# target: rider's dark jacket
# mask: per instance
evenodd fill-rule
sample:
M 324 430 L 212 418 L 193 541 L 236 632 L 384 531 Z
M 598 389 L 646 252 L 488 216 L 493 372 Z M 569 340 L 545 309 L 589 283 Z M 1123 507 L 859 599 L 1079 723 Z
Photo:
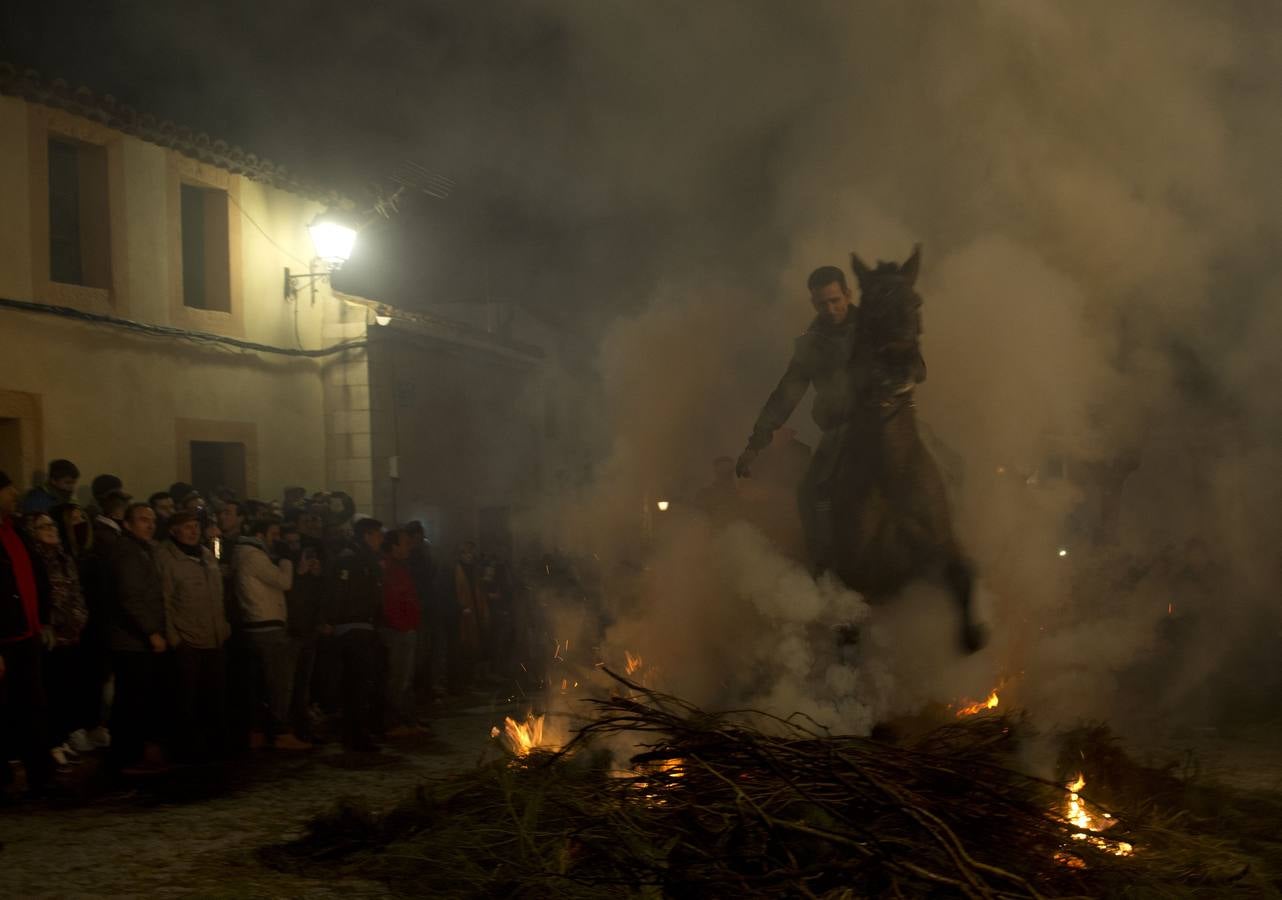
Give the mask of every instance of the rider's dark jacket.
M 748 442 L 748 447 L 759 451 L 769 444 L 773 433 L 785 423 L 811 385 L 816 388 L 812 412 L 813 421 L 824 431 L 836 428 L 848 420 L 855 393 L 850 367 L 859 318 L 859 307 L 851 306 L 845 321 L 841 325 L 833 326 L 825 316 L 817 317 L 803 334 L 796 339 L 793 357 L 787 369 L 761 411 Z

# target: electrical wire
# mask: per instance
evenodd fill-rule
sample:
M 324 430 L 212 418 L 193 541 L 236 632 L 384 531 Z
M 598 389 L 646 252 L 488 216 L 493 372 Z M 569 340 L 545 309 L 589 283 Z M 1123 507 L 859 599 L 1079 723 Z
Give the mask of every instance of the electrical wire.
M 267 231 L 260 225 L 256 221 L 233 196 L 229 190 L 226 194 L 229 201 L 236 206 L 244 218 L 248 220 L 263 236 L 264 238 L 286 256 L 304 266 L 310 266 L 310 263 L 301 259 L 275 241 Z
M 161 325 L 145 323 L 103 314 L 87 312 L 67 307 L 49 305 L 0 297 L 0 309 L 8 309 L 56 316 L 107 325 L 156 337 L 171 337 L 206 345 L 211 344 L 264 353 L 305 358 L 318 358 L 365 347 L 369 344 L 366 339 L 352 340 L 321 348 L 309 350 L 273 346 L 231 337 Z

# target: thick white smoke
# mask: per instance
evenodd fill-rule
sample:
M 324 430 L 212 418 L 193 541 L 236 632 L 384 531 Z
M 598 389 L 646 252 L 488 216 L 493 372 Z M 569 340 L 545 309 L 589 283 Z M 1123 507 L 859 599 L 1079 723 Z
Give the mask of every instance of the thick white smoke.
M 778 9 L 670 10 L 672 19 L 640 17 L 614 6 L 572 16 L 601 94 L 637 114 L 592 122 L 589 144 L 609 158 L 624 159 L 655 144 L 644 129 L 670 136 L 676 147 L 628 182 L 658 204 L 676 203 L 735 142 L 753 140 L 753 127 L 778 126 L 759 173 L 768 233 L 779 241 L 776 277 L 755 291 L 676 250 L 647 309 L 610 329 L 600 360 L 613 448 L 580 521 L 600 552 L 636 550 L 607 538 L 635 527 L 643 498 L 694 487 L 716 454 L 735 454 L 809 315 L 802 286 L 811 267 L 844 261 L 851 248 L 867 258 L 902 258 L 916 240 L 924 241 L 925 352 L 931 376 L 919 393 L 924 421 L 961 470 L 952 485 L 958 526 L 982 573 L 995 641 L 981 658 L 961 661 L 949 645 L 950 607 L 926 591 L 867 621 L 859 666 L 844 666 L 827 631 L 809 627 L 868 615 L 857 597 L 808 581 L 801 571 L 742 529 L 717 534 L 690 527 L 652 546 L 644 602 L 608 638 L 664 661 L 667 687 L 695 698 L 748 700 L 857 728 L 922 702 L 982 694 L 1004 673 L 1015 696 L 1048 720 L 1179 710 L 1249 636 L 1277 592 L 1277 454 L 1276 265 L 1266 254 L 1277 224 L 1279 130 L 1262 126 L 1280 80 L 1258 32 L 1266 10 L 1190 3 L 1074 4 L 994 2 L 907 5 L 875 2 L 790 9 L 782 32 Z M 1097 480 L 1046 477 L 1052 459 L 1076 470 L 1133 464 L 1113 534 L 1102 547 L 1064 543 L 1071 514 L 1103 515 Z M 1164 634 L 1194 538 L 1206 542 L 1215 576 L 1190 610 L 1203 634 L 1172 643 Z M 716 108 L 705 123 L 681 119 L 689 104 L 666 103 L 689 79 Z M 635 52 L 614 64 L 602 59 L 625 33 Z M 652 53 L 673 63 L 637 74 L 636 55 Z M 726 269 L 764 270 L 759 262 L 724 259 Z

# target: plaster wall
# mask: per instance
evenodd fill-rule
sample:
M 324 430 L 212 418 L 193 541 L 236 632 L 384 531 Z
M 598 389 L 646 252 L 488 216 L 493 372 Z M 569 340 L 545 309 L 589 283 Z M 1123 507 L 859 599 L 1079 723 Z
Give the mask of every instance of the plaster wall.
M 264 499 L 280 497 L 284 487 L 296 484 L 315 489 L 326 484 L 323 400 L 319 364 L 311 360 L 271 358 L 142 335 L 71 320 L 0 310 L 0 329 L 5 341 L 5 363 L 0 388 L 36 395 L 41 401 L 44 452 L 47 458 L 69 457 L 81 468 L 84 485 L 98 472 L 117 473 L 137 498 L 162 489 L 185 474 L 179 468 L 188 448 L 178 446 L 182 419 L 254 426 L 250 492 Z M 26 472 L 21 480 L 28 485 L 38 473 Z

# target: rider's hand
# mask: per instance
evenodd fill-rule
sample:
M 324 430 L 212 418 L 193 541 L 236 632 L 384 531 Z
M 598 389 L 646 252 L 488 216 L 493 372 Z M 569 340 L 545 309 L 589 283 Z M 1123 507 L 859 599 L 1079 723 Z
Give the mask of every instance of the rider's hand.
M 751 448 L 746 448 L 740 456 L 736 464 L 736 475 L 740 478 L 751 478 L 751 467 L 759 452 Z

